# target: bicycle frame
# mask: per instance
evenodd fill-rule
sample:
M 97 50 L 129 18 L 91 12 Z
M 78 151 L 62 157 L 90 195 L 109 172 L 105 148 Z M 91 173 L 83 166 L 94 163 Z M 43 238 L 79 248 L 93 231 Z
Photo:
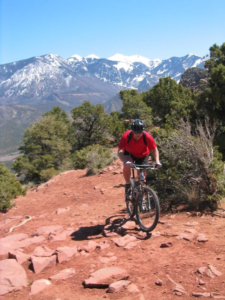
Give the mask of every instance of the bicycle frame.
M 155 191 L 148 186 L 145 181 L 144 170 L 151 169 L 156 169 L 155 165 L 140 165 L 132 164 L 132 175 L 130 179 L 132 195 L 132 199 L 127 201 L 127 207 L 130 217 L 133 217 L 136 213 L 137 221 L 142 231 L 148 232 L 153 230 L 157 225 L 159 217 L 160 209 L 159 201 Z M 135 170 L 139 171 L 138 173 L 138 177 L 135 177 Z
M 155 166 L 156 165 L 137 165 L 133 164 L 132 167 L 132 176 L 130 180 L 132 185 L 135 191 L 136 188 L 135 203 L 138 199 L 140 194 L 142 194 L 143 186 L 146 185 L 144 173 L 144 170 L 150 169 L 152 170 L 156 169 Z M 140 172 L 138 175 L 138 180 L 135 180 L 135 170 L 140 171 Z

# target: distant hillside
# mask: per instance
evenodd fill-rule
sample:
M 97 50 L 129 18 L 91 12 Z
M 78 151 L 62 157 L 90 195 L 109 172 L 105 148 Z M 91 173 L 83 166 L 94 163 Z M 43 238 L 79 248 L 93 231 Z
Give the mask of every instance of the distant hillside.
M 123 102 L 119 95 L 119 93 L 117 94 L 113 97 L 103 104 L 106 113 L 109 113 L 113 111 L 117 111 L 121 112 Z
M 39 110 L 33 107 L 24 105 L 12 105 L 8 106 L 0 106 L 0 155 L 16 152 L 18 150 L 18 146 L 22 144 L 22 142 L 24 131 L 29 125 L 30 123 L 38 121 L 43 113 Z

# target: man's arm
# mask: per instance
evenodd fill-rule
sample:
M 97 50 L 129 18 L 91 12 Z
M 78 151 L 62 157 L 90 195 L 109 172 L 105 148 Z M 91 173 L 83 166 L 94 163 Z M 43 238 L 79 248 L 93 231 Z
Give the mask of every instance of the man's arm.
M 120 160 L 124 163 L 127 161 L 124 155 L 124 150 L 123 150 L 119 148 L 118 151 L 118 156 Z
M 159 152 L 157 148 L 157 147 L 153 149 L 152 152 L 154 159 L 156 163 L 157 164 L 161 164 L 159 158 Z

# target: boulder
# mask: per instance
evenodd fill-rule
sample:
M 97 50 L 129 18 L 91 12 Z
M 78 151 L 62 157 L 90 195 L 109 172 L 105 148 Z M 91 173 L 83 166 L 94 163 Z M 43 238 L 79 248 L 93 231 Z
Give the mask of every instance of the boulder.
M 124 269 L 116 267 L 108 267 L 99 270 L 89 275 L 91 276 L 83 282 L 84 287 L 96 288 L 97 287 L 101 288 L 103 287 L 107 287 L 112 283 L 116 281 L 122 280 L 126 280 L 129 278 L 129 274 Z
M 109 285 L 109 287 L 107 291 L 109 293 L 121 292 L 122 291 L 126 289 L 131 283 L 131 281 L 125 280 L 119 280 L 121 281 L 117 281 Z
M 55 252 L 46 246 L 39 246 L 36 248 L 35 249 L 32 256 L 41 257 L 46 257 L 53 256 L 51 255 Z
M 12 251 L 8 253 L 8 257 L 11 259 L 12 257 L 12 259 L 16 259 L 16 261 L 20 264 L 21 264 L 26 261 L 30 259 L 30 255 L 24 253 L 18 250 L 12 250 Z
M 32 284 L 31 289 L 30 295 L 34 295 L 40 292 L 46 288 L 47 287 L 51 285 L 51 282 L 49 280 L 43 279 L 39 279 L 41 280 L 37 280 Z
M 77 246 L 73 246 L 75 247 L 59 247 L 56 249 L 57 261 L 59 263 L 61 263 L 65 261 L 69 261 L 74 255 L 77 255 Z
M 3 295 L 8 293 L 14 291 L 20 290 L 26 287 L 27 287 L 27 276 L 25 271 L 21 265 L 14 259 L 8 259 L 0 261 L 0 274 L 1 272 L 0 281 L 0 295 Z
M 125 235 L 124 237 L 117 238 L 113 238 L 112 241 L 119 247 L 123 247 L 127 245 L 128 243 L 132 242 L 137 241 L 137 238 L 133 236 L 129 235 Z
M 33 267 L 35 274 L 38 274 L 45 270 L 45 269 L 50 268 L 56 265 L 56 255 L 54 255 L 50 257 L 38 257 L 32 256 L 31 259 L 33 266 Z
M 75 274 L 76 273 L 74 268 L 68 268 L 70 269 L 65 269 L 54 275 L 49 278 L 49 279 L 54 280 L 64 280 L 68 278 L 73 277 Z

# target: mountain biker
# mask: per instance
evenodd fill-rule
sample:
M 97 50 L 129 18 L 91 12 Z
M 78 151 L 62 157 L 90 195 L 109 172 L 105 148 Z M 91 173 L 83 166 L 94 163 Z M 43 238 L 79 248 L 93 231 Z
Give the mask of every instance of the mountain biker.
M 118 155 L 119 159 L 123 162 L 123 174 L 125 181 L 125 197 L 127 192 L 130 188 L 131 167 L 133 162 L 140 165 L 143 164 L 148 164 L 148 157 L 151 151 L 156 164 L 156 168 L 160 168 L 162 166 L 159 159 L 159 152 L 156 144 L 152 136 L 148 132 L 144 131 L 144 122 L 140 119 L 135 119 L 131 124 L 131 130 L 126 131 L 122 136 L 118 148 Z M 145 169 L 145 176 L 147 171 Z

